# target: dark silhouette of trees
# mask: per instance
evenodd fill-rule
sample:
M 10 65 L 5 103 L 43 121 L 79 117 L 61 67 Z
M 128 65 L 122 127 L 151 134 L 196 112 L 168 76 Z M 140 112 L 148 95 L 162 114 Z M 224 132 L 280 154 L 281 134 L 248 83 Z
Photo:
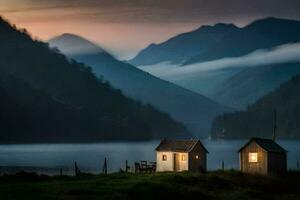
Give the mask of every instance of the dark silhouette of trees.
M 272 138 L 274 129 L 274 111 L 275 109 L 277 114 L 276 121 L 276 138 L 300 138 L 300 76 L 298 75 L 282 85 L 274 91 L 263 97 L 254 104 L 248 107 L 246 111 L 225 114 L 216 118 L 213 124 L 212 133 L 213 137 L 236 138 L 263 137 Z
M 187 133 L 184 126 L 149 105 L 143 105 L 126 97 L 118 90 L 113 89 L 108 83 L 96 78 L 89 67 L 67 59 L 64 55 L 49 49 L 48 44 L 32 40 L 25 30 L 20 31 L 2 19 L 0 19 L 0 93 L 0 142 L 83 142 L 120 139 L 133 140 L 150 139 L 171 136 L 181 136 Z

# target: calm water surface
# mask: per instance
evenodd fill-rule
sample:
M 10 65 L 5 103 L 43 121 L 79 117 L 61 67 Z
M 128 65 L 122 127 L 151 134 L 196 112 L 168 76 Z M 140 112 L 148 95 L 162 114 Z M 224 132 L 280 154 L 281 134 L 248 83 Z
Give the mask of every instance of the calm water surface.
M 20 145 L 0 145 L 0 173 L 14 173 L 21 170 L 32 171 L 52 175 L 59 174 L 59 169 L 62 168 L 65 174 L 73 174 L 73 168 L 74 162 L 75 160 L 82 171 L 93 173 L 100 173 L 102 168 L 105 156 L 108 160 L 108 167 L 110 172 L 118 171 L 120 168 L 124 168 L 125 162 L 127 159 L 131 167 L 135 161 L 146 160 L 155 162 L 155 148 L 159 143 L 159 141 L 153 141 L 149 142 L 100 143 L 94 144 L 42 144 Z M 208 157 L 208 169 L 213 170 L 220 169 L 222 161 L 223 160 L 227 169 L 232 168 L 237 169 L 239 164 L 237 150 L 247 141 L 243 140 L 204 140 L 203 142 L 209 152 Z M 300 163 L 300 141 L 278 141 L 288 152 L 288 165 L 289 169 L 296 169 L 297 159 Z

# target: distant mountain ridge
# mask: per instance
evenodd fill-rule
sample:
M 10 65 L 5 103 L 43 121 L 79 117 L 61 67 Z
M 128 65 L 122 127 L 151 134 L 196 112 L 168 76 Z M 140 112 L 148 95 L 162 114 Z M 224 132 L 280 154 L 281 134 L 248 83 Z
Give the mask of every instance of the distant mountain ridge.
M 279 88 L 272 92 L 261 98 L 255 103 L 253 105 L 249 106 L 247 110 L 242 112 L 228 113 L 220 116 L 215 119 L 212 131 L 212 136 L 215 138 L 239 138 L 262 137 L 271 138 L 273 134 L 274 120 L 274 111 L 276 110 L 277 115 L 276 120 L 277 131 L 276 132 L 277 138 L 284 138 L 289 139 L 300 138 L 300 76 L 298 75 L 280 86 Z
M 141 65 L 151 65 L 156 64 L 162 62 L 169 61 L 176 64 L 180 64 L 191 58 L 196 55 L 203 52 L 213 44 L 217 42 L 226 34 L 233 31 L 239 30 L 239 28 L 232 24 L 226 24 L 220 23 L 213 26 L 203 26 L 198 29 L 194 31 L 181 34 L 170 39 L 160 44 L 152 44 L 138 53 L 137 56 L 130 60 L 129 59 L 129 63 L 140 66 Z
M 240 57 L 258 49 L 267 49 L 276 46 L 288 43 L 300 42 L 300 21 L 274 18 L 268 18 L 257 20 L 244 27 L 240 28 L 230 24 L 217 24 L 213 26 L 203 26 L 194 31 L 178 35 L 160 44 L 156 45 L 153 44 L 143 50 L 134 58 L 128 61 L 131 63 L 140 66 L 143 65 L 151 65 L 166 61 L 185 65 L 229 57 Z
M 50 45 L 59 49 L 69 57 L 79 62 L 82 62 L 92 67 L 94 73 L 98 76 L 109 82 L 112 86 L 121 90 L 126 95 L 142 102 L 150 104 L 163 111 L 171 115 L 175 119 L 185 124 L 191 132 L 200 137 L 207 137 L 210 130 L 212 119 L 216 116 L 230 109 L 218 104 L 207 98 L 201 95 L 185 89 L 168 82 L 155 77 L 129 64 L 117 60 L 107 52 L 103 51 L 99 53 L 81 52 L 83 53 L 74 55 L 64 51 L 65 38 L 63 34 L 62 38 L 59 36 L 49 41 Z M 78 41 L 89 44 L 91 42 L 86 40 L 83 41 L 81 37 L 78 37 Z M 78 36 L 72 35 L 73 39 Z M 76 45 L 72 48 L 76 49 Z
M 242 28 L 238 30 L 229 33 L 220 40 L 217 44 L 213 45 L 203 53 L 200 53 L 186 61 L 183 65 L 190 64 L 200 62 L 209 61 L 222 58 L 231 57 L 237 57 L 242 56 L 259 49 L 269 49 L 273 47 L 289 43 L 295 43 L 300 41 L 300 21 L 294 20 L 282 19 L 274 18 L 270 17 L 265 19 L 257 20 Z
M 158 139 L 162 137 L 191 137 L 184 125 L 172 119 L 166 114 L 161 112 L 149 105 L 144 105 L 124 96 L 120 91 L 112 88 L 109 84 L 98 78 L 92 73 L 90 68 L 85 65 L 69 60 L 63 55 L 49 48 L 48 44 L 34 40 L 24 31 L 19 31 L 12 25 L 0 18 L 0 103 L 0 143 L 65 142 L 98 142 L 108 140 L 137 140 Z
M 299 59 L 295 59 L 296 54 L 295 52 L 300 46 L 300 21 L 274 18 L 269 18 L 257 20 L 241 28 L 226 25 L 232 31 L 226 31 L 226 34 L 216 38 L 213 42 L 209 39 L 201 38 L 205 42 L 192 44 L 195 46 L 205 46 L 205 50 L 189 59 L 180 59 L 179 63 L 163 67 L 165 63 L 160 63 L 153 65 L 140 66 L 140 69 L 150 72 L 159 77 L 193 91 L 204 95 L 221 104 L 237 109 L 245 109 L 250 105 L 263 96 L 275 89 L 281 84 L 296 75 L 300 74 L 300 64 Z M 177 50 L 182 44 L 179 36 L 171 39 L 166 42 L 159 45 L 166 47 L 172 43 L 178 42 Z M 217 30 L 217 25 L 209 27 L 202 27 L 196 31 L 182 34 L 198 36 L 197 31 L 202 32 L 207 28 L 211 30 Z M 172 73 L 176 70 L 182 72 L 186 71 L 191 73 L 179 73 L 172 77 Z M 159 65 L 162 65 L 163 73 L 154 73 L 161 71 L 157 70 Z M 171 49 L 167 50 L 171 52 L 176 52 Z M 208 69 L 200 71 L 203 67 Z M 235 63 L 231 67 L 229 63 Z M 218 69 L 221 65 L 227 65 L 222 67 Z M 293 53 L 294 58 L 290 58 Z M 143 52 L 151 52 L 145 50 Z M 273 62 L 269 62 L 272 58 Z M 157 51 L 163 49 L 159 48 Z M 278 61 L 282 59 L 285 61 Z M 168 75 L 168 68 L 170 73 Z M 197 71 L 192 69 L 199 69 Z M 270 55 L 273 55 L 271 59 Z

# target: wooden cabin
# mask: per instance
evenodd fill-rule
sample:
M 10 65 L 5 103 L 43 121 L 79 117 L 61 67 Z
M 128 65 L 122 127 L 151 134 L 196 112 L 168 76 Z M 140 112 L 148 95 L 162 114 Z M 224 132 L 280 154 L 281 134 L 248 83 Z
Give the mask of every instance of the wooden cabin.
M 287 151 L 279 145 L 274 141 L 270 139 L 253 138 L 245 144 L 239 151 L 240 163 L 240 167 L 241 171 L 246 173 L 261 174 L 265 175 L 269 174 L 273 174 L 284 173 L 287 171 Z
M 199 140 L 169 140 L 163 139 L 160 143 L 156 149 L 156 160 L 157 164 L 156 169 L 157 172 L 173 172 L 188 171 L 199 172 L 206 171 L 207 167 L 207 155 L 208 151 Z

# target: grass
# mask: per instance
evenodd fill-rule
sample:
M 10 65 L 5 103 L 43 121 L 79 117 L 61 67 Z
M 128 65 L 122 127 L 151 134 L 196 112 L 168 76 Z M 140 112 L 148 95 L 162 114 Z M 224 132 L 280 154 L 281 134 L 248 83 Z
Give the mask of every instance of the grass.
M 107 176 L 85 175 L 78 177 L 56 177 L 40 176 L 33 174 L 22 173 L 15 175 L 8 176 L 8 175 L 0 177 L 0 199 L 7 200 L 48 200 L 52 199 L 73 200 L 116 199 L 183 199 L 187 200 L 192 198 L 208 200 L 212 199 L 229 200 L 261 200 L 291 200 L 300 199 L 300 173 L 290 172 L 283 176 L 279 177 L 251 175 L 244 174 L 234 171 L 230 171 L 220 172 L 209 172 L 204 174 L 188 173 L 166 173 L 144 174 L 127 174 L 121 173 L 111 174 Z

